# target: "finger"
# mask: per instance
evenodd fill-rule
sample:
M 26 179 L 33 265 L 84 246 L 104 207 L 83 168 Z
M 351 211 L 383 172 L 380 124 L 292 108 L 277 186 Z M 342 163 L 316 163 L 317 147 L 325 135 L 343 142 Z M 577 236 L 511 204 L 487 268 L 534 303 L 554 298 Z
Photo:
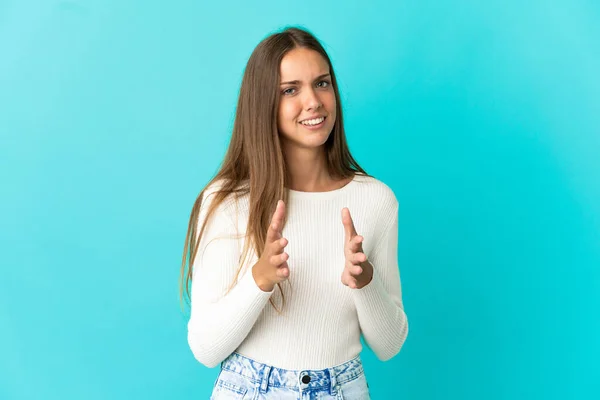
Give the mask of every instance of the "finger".
M 283 225 L 283 217 L 285 214 L 285 203 L 280 199 L 277 203 L 276 209 L 272 217 L 271 221 L 267 235 L 267 240 L 271 242 L 278 240 L 281 236 L 281 229 Z
M 349 272 L 346 267 L 345 269 L 344 267 L 344 271 L 342 273 L 341 277 L 341 281 L 344 285 L 348 286 L 349 281 L 350 277 L 351 277 Z
M 359 242 L 362 242 L 361 236 L 357 235 L 344 245 L 344 253 L 347 259 L 351 260 L 354 254 L 362 251 L 362 247 Z
M 341 282 L 346 286 L 352 287 L 351 286 L 351 285 L 354 281 L 355 285 L 357 281 L 347 268 L 346 267 L 343 273 L 342 272 Z
M 352 265 L 352 266 L 348 268 L 349 272 L 352 277 L 357 276 L 359 276 L 363 271 L 362 267 L 361 267 L 357 265 Z
M 280 279 L 284 279 L 288 277 L 289 275 L 289 267 L 288 269 L 287 264 L 286 262 L 286 266 L 282 266 L 277 269 L 276 274 Z
M 342 222 L 344 226 L 345 238 L 348 242 L 351 238 L 351 228 L 349 220 L 348 210 L 345 206 L 342 210 Z
M 349 260 L 351 264 L 356 265 L 367 261 L 367 257 L 364 253 L 360 252 L 356 252 L 351 256 Z
M 272 265 L 279 266 L 289 258 L 288 254 L 286 253 L 282 253 L 280 254 L 276 254 L 271 256 L 269 260 Z
M 354 289 L 357 288 L 357 283 L 356 279 L 352 278 L 351 278 L 349 282 L 349 287 Z
M 278 225 L 278 228 L 281 232 L 281 228 L 283 227 L 284 218 L 286 209 L 286 206 L 283 200 L 279 200 L 278 203 L 278 208 L 276 208 L 276 211 L 274 216 Z
M 277 253 L 281 253 L 288 243 L 288 240 L 285 238 L 279 238 L 276 243 L 277 245 L 276 250 L 277 248 Z
M 355 252 L 354 253 L 363 251 L 362 250 L 362 245 L 361 245 L 364 239 L 365 238 L 360 235 L 357 235 L 351 240 L 350 245 L 351 251 Z
M 348 286 L 349 284 L 349 282 L 350 274 L 346 272 L 346 269 L 341 276 L 341 281 L 343 285 Z
M 346 238 L 348 241 L 350 240 L 357 234 L 355 228 L 349 209 L 345 206 L 342 210 L 342 221 L 344 225 L 345 230 Z

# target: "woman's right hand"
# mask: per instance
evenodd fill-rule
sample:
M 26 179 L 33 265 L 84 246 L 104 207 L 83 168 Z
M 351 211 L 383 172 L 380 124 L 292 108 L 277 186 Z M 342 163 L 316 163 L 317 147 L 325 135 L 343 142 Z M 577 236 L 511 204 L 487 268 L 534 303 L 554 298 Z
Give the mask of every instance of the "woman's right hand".
M 258 262 L 253 266 L 252 270 L 253 276 L 259 288 L 266 292 L 272 291 L 275 285 L 287 279 L 290 272 L 287 260 L 290 256 L 282 251 L 288 243 L 287 239 L 282 237 L 282 231 L 285 213 L 285 205 L 283 201 L 279 200 L 267 232 L 265 248 Z

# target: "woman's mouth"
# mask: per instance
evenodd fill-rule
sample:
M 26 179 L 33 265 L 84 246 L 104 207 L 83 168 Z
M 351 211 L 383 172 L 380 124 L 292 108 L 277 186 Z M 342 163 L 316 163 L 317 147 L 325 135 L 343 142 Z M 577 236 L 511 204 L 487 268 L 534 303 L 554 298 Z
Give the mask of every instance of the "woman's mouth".
M 311 130 L 315 130 L 321 128 L 324 124 L 326 117 L 322 117 L 318 118 L 301 121 L 300 123 L 304 128 Z

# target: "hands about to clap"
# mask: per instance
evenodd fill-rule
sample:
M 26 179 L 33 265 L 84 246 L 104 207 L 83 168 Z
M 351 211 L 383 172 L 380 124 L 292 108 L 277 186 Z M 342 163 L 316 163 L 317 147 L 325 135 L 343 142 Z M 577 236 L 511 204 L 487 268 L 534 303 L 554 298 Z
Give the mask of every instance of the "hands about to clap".
M 264 251 L 257 263 L 252 269 L 253 276 L 260 289 L 266 292 L 272 291 L 275 285 L 285 280 L 289 277 L 289 268 L 287 264 L 288 254 L 282 252 L 288 243 L 287 239 L 282 237 L 282 230 L 285 213 L 285 205 L 283 201 L 279 200 L 268 229 Z
M 253 276 L 260 289 L 267 292 L 272 291 L 275 285 L 287 279 L 290 273 L 287 261 L 289 255 L 283 251 L 288 243 L 287 239 L 282 237 L 282 230 L 285 213 L 285 203 L 279 199 L 267 233 L 265 248 L 259 260 L 252 270 Z M 363 237 L 357 234 L 355 227 L 348 208 L 343 208 L 342 213 L 342 222 L 344 226 L 345 234 L 344 246 L 345 266 L 341 276 L 341 282 L 351 288 L 359 289 L 365 286 L 371 281 L 373 274 L 373 267 L 367 260 L 362 248 Z
M 342 222 L 344 226 L 345 234 L 344 246 L 345 262 L 345 266 L 341 280 L 343 284 L 355 289 L 359 289 L 367 285 L 372 280 L 373 272 L 373 266 L 367 261 L 367 257 L 363 250 L 362 245 L 364 237 L 357 234 L 355 227 L 348 208 L 342 209 Z

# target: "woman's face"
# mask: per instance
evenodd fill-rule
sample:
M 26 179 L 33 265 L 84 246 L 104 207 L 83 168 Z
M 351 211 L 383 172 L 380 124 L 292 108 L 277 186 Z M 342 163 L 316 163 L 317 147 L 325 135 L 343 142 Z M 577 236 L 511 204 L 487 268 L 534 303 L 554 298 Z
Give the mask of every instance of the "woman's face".
M 323 145 L 329 137 L 336 119 L 336 100 L 327 62 L 318 52 L 304 48 L 297 48 L 288 52 L 283 58 L 280 65 L 281 91 L 278 109 L 278 129 L 284 143 L 307 148 L 314 148 Z

